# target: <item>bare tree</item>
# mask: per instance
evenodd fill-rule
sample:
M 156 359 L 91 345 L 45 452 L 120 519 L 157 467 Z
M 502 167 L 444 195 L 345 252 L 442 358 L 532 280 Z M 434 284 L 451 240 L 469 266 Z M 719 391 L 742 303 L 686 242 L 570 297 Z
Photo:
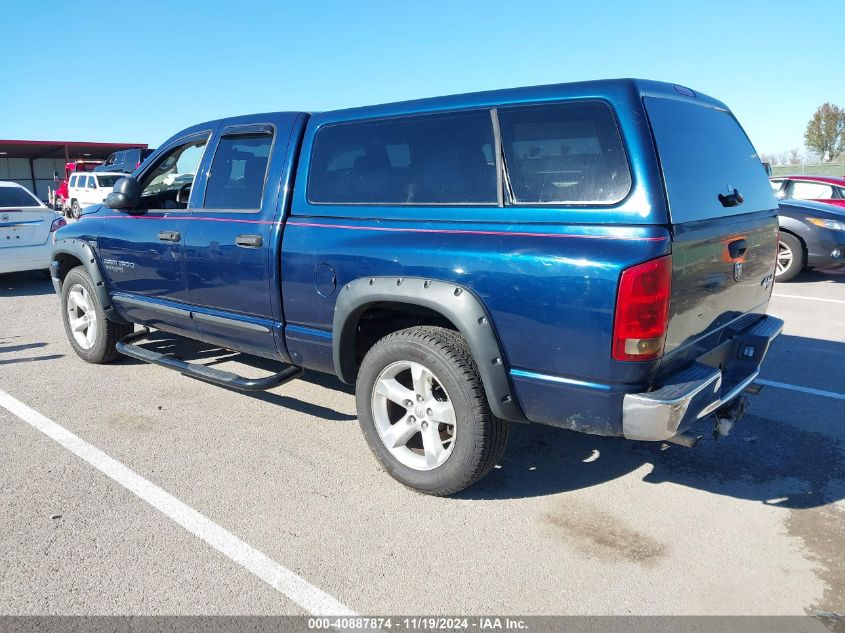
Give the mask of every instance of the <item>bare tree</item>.
M 822 162 L 823 156 L 814 150 L 808 149 L 805 155 L 805 162 L 809 164 L 813 164 Z

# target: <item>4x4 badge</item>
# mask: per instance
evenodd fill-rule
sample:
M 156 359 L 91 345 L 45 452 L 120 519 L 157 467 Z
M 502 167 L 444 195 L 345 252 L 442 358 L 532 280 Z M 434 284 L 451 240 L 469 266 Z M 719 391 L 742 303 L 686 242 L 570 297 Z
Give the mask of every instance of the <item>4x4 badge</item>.
M 741 281 L 743 270 L 743 266 L 742 262 L 736 262 L 734 265 L 733 276 L 734 280 L 737 282 Z

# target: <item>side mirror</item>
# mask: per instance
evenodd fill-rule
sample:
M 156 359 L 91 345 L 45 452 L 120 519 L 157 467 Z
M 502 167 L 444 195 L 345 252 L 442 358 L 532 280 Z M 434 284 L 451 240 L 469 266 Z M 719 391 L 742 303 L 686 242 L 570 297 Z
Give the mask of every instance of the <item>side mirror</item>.
M 106 198 L 105 203 L 108 208 L 119 210 L 130 210 L 138 208 L 140 204 L 140 186 L 137 180 L 131 175 L 119 179 L 115 184 L 112 191 Z
M 192 182 L 184 184 L 178 189 L 176 199 L 177 204 L 185 204 L 186 206 L 189 204 L 191 191 L 192 187 Z

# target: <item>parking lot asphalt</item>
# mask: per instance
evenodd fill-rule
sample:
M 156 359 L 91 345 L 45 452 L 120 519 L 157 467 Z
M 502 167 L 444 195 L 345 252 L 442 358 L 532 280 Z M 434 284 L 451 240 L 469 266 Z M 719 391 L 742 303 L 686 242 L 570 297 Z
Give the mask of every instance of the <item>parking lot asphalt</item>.
M 404 488 L 379 469 L 358 429 L 352 390 L 330 376 L 314 374 L 264 394 L 246 395 L 199 382 L 165 369 L 128 360 L 107 366 L 87 365 L 77 358 L 66 340 L 51 283 L 39 273 L 0 275 L 0 389 L 125 467 L 287 571 L 359 614 L 801 614 L 845 608 L 845 274 L 812 272 L 775 288 L 769 312 L 785 319 L 786 329 L 771 351 L 760 378 L 769 382 L 730 437 L 715 441 L 708 436 L 693 448 L 593 437 L 539 426 L 515 425 L 503 462 L 481 483 L 450 499 L 426 497 Z M 0 409 L 0 614 L 304 614 L 300 592 L 278 590 L 227 549 L 183 527 L 168 514 L 4 407 Z

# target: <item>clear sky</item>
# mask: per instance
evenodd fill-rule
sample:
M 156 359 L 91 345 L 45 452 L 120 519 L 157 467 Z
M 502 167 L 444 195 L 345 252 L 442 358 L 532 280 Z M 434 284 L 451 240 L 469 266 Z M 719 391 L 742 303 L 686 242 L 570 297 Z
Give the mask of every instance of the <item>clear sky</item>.
M 274 110 L 320 110 L 488 89 L 615 77 L 639 77 L 680 83 L 723 100 L 734 110 L 761 154 L 803 148 L 803 129 L 817 106 L 828 100 L 845 107 L 845 49 L 838 25 L 831 33 L 827 25 L 843 21 L 842 4 L 836 0 L 795 2 L 722 0 L 630 1 L 441 0 L 259 2 L 251 0 L 161 0 L 76 2 L 33 0 L 4 3 L 0 34 L 0 138 L 158 143 L 190 124 L 224 116 Z

